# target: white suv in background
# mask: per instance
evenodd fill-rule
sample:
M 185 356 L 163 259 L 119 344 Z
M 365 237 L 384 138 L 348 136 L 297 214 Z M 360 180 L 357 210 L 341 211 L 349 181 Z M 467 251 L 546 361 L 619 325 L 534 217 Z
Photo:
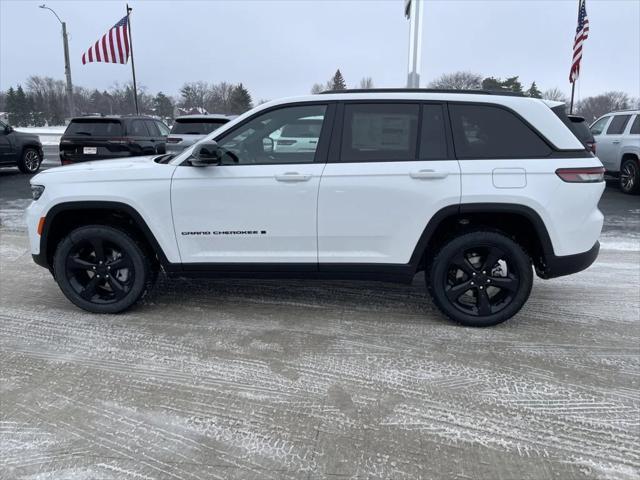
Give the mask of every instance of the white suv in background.
M 619 177 L 621 190 L 625 193 L 640 193 L 640 110 L 628 110 L 609 113 L 601 117 L 592 124 L 590 128 L 596 141 L 598 157 L 602 162 L 607 172 Z
M 585 269 L 597 258 L 603 217 L 597 206 L 604 188 L 604 170 L 599 160 L 572 134 L 562 104 L 519 96 L 477 92 L 443 92 L 424 90 L 379 90 L 333 92 L 265 103 L 226 124 L 181 154 L 126 159 L 49 169 L 31 179 L 34 201 L 26 211 L 33 260 L 51 271 L 64 294 L 79 307 L 92 312 L 111 313 L 128 309 L 146 293 L 159 271 L 176 276 L 293 277 L 377 280 L 411 283 L 417 273 L 425 272 L 427 287 L 436 305 L 449 317 L 468 326 L 490 326 L 506 320 L 518 312 L 530 295 L 534 270 L 542 279 L 566 275 Z M 315 131 L 315 148 L 287 150 L 274 149 L 273 132 L 296 130 L 310 118 L 321 123 L 303 131 L 305 140 Z

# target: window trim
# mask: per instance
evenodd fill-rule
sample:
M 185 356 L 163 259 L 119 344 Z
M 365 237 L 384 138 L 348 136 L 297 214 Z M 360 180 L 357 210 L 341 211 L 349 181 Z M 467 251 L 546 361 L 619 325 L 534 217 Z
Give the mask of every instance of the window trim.
M 261 167 L 275 165 L 304 165 L 323 164 L 327 163 L 327 158 L 334 130 L 336 101 L 320 101 L 296 102 L 276 105 L 267 109 L 260 110 L 241 122 L 211 139 L 217 142 L 228 135 L 232 134 L 251 121 L 258 117 L 271 112 L 287 108 L 310 106 L 325 106 L 326 108 L 315 157 L 313 162 L 290 163 L 292 162 L 264 163 L 255 164 L 255 163 L 224 164 L 223 167 Z M 187 158 L 177 165 L 180 166 L 190 166 L 189 158 Z

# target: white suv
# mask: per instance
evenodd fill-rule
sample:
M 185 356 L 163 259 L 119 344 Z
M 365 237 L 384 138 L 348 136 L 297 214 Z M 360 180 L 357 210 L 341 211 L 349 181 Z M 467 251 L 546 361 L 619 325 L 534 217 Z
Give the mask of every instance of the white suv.
M 629 110 L 625 111 L 612 112 L 596 120 L 590 127 L 597 145 L 598 156 L 602 162 L 607 172 L 619 177 L 621 190 L 625 193 L 635 194 L 640 192 L 640 110 Z
M 91 312 L 110 313 L 127 309 L 143 296 L 161 269 L 169 275 L 338 278 L 411 282 L 418 272 L 426 272 L 427 285 L 436 305 L 448 316 L 464 325 L 485 326 L 505 321 L 521 309 L 532 290 L 533 268 L 542 279 L 566 275 L 588 268 L 597 257 L 603 217 L 597 206 L 604 187 L 602 164 L 572 133 L 558 103 L 523 97 L 478 92 L 447 93 L 424 90 L 367 90 L 325 94 L 275 101 L 260 106 L 221 127 L 193 147 L 179 154 L 89 163 L 47 170 L 31 179 L 35 201 L 28 207 L 27 216 L 33 260 L 51 271 L 65 295 L 78 306 Z M 279 151 L 269 135 L 307 118 L 322 119 L 314 149 Z

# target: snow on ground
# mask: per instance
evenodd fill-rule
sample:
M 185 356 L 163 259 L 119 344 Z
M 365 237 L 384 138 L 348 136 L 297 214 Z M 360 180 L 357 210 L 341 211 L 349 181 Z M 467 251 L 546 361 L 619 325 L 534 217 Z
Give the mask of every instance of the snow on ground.
M 53 126 L 49 127 L 20 127 L 16 128 L 16 131 L 35 134 L 38 135 L 43 146 L 52 145 L 59 146 L 60 139 L 66 128 L 66 126 Z
M 0 479 L 235 479 L 413 478 L 448 479 L 631 479 L 640 476 L 640 438 L 638 432 L 640 357 L 639 252 L 604 250 L 592 268 L 571 277 L 535 282 L 530 301 L 514 319 L 493 329 L 473 329 L 456 326 L 442 317 L 427 298 L 423 279 L 419 275 L 411 286 L 352 282 L 233 280 L 173 280 L 162 277 L 145 302 L 124 315 L 93 315 L 77 309 L 65 299 L 48 272 L 31 262 L 24 232 L 3 232 L 1 241 L 13 254 L 0 256 Z

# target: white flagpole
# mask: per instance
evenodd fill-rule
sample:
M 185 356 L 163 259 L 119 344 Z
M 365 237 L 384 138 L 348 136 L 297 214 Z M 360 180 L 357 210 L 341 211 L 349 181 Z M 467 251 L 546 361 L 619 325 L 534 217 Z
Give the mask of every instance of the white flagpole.
M 421 58 L 422 34 L 423 19 L 422 18 L 422 0 L 405 0 L 405 13 L 410 20 L 410 32 L 409 55 L 408 69 L 407 88 L 420 88 Z

